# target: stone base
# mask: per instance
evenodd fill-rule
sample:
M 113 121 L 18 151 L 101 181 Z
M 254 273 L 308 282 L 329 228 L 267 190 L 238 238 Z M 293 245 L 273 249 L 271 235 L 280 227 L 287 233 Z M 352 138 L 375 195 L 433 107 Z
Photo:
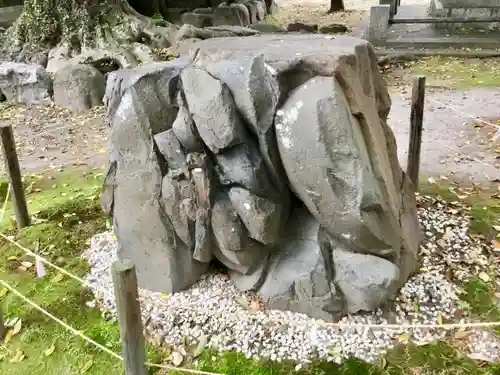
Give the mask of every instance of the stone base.
M 240 291 L 255 291 L 272 307 L 300 312 L 316 318 L 335 320 L 347 313 L 374 310 L 395 296 L 417 265 L 419 230 L 413 188 L 398 164 L 395 138 L 387 122 L 391 99 L 378 68 L 375 52 L 367 41 L 346 36 L 286 34 L 212 39 L 196 42 L 180 59 L 109 73 L 105 101 L 111 126 L 110 166 L 101 196 L 103 209 L 113 216 L 114 230 L 120 246 L 118 257 L 131 259 L 137 267 L 139 286 L 157 292 L 171 293 L 187 289 L 207 271 L 210 262 L 215 260 L 227 268 L 230 278 Z
M 500 1 L 496 0 L 481 0 L 466 3 L 464 0 L 431 0 L 429 11 L 429 16 L 440 18 L 450 18 L 454 17 L 459 18 L 465 18 L 469 17 L 476 18 L 485 18 L 498 17 L 500 20 Z M 472 23 L 440 23 L 434 24 L 434 27 L 438 29 L 448 29 L 455 30 L 460 29 L 487 30 L 498 29 L 500 23 L 482 22 L 476 22 Z

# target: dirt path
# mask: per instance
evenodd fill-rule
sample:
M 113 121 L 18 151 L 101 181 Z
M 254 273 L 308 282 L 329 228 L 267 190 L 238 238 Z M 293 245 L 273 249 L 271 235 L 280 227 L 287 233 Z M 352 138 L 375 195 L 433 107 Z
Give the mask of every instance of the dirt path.
M 424 117 L 424 127 L 421 160 L 421 174 L 437 177 L 444 176 L 461 181 L 466 180 L 476 182 L 491 182 L 500 179 L 500 139 L 494 142 L 493 137 L 499 125 L 500 113 L 500 89 L 481 89 L 477 88 L 462 92 L 452 91 L 429 92 L 426 99 Z M 406 167 L 409 133 L 410 100 L 408 95 L 400 94 L 392 94 L 392 105 L 389 122 L 395 134 L 398 146 L 398 157 L 402 166 Z M 493 125 L 485 124 L 466 116 L 466 114 L 485 120 Z
M 52 169 L 60 169 L 65 166 L 70 167 L 78 166 L 99 167 L 105 165 L 107 160 L 107 148 L 108 128 L 104 121 L 104 108 L 96 108 L 84 114 L 79 115 L 50 106 L 12 106 L 0 110 L 0 124 L 10 124 L 13 128 L 21 168 L 24 173 L 40 172 Z M 4 166 L 1 162 L 0 173 L 4 175 Z

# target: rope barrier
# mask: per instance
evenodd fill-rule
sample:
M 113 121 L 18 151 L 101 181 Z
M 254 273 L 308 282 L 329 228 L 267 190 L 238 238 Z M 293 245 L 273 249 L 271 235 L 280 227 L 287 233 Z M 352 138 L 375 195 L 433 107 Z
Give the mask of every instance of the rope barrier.
M 113 357 L 121 361 L 125 360 L 122 356 L 93 340 L 78 330 L 72 327 L 40 306 L 3 280 L 0 278 L 0 284 L 19 298 L 34 308 L 38 311 L 59 324 L 74 335 L 79 337 L 88 343 L 93 345 Z M 148 367 L 154 367 L 198 375 L 225 375 L 220 373 L 207 372 L 203 371 L 184 368 L 160 364 L 154 364 L 148 362 L 144 364 Z

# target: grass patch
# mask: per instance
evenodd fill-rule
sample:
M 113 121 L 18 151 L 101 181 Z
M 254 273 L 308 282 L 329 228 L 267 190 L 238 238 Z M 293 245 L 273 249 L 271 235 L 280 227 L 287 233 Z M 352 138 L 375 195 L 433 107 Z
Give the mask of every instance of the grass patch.
M 100 213 L 98 194 L 103 175 L 98 171 L 93 173 L 60 173 L 51 178 L 34 176 L 26 178 L 30 211 L 35 216 L 34 225 L 15 233 L 9 205 L 8 218 L 2 224 L 3 230 L 15 235 L 17 240 L 29 248 L 37 247 L 45 257 L 81 277 L 87 272 L 88 266 L 80 260 L 80 253 L 87 247 L 90 236 L 106 228 L 106 220 Z M 22 324 L 21 331 L 0 349 L 0 374 L 19 375 L 122 374 L 123 370 L 121 363 L 77 338 L 11 294 L 0 292 L 0 303 L 6 318 L 20 317 Z M 206 349 L 193 365 L 197 369 L 232 375 L 287 375 L 295 373 L 302 375 L 359 375 L 363 374 L 382 375 L 447 374 L 467 375 L 500 374 L 500 369 L 493 366 L 484 366 L 463 357 L 452 347 L 443 343 L 421 346 L 398 346 L 376 365 L 371 365 L 359 360 L 351 359 L 340 365 L 316 361 L 296 372 L 295 364 L 289 362 L 279 363 L 249 360 L 240 354 L 232 352 L 221 354 Z M 25 271 L 20 269 L 23 261 L 34 261 L 8 242 L 0 240 L 0 277 L 43 307 L 98 342 L 116 352 L 120 352 L 119 331 L 117 324 L 106 321 L 97 310 L 88 307 L 86 303 L 91 297 L 77 282 L 49 269 L 46 278 L 36 280 L 34 266 Z M 499 312 L 494 306 L 489 286 L 475 283 L 466 288 L 466 300 L 476 314 L 492 321 Z M 161 362 L 161 352 L 149 347 L 148 355 L 151 362 Z M 24 355 L 23 360 L 15 363 L 11 362 L 20 351 Z M 168 374 L 184 374 L 178 370 Z M 167 374 L 160 370 L 157 374 Z
M 340 366 L 335 364 L 318 361 L 314 361 L 309 365 L 296 371 L 295 364 L 288 362 L 281 363 L 251 360 L 246 358 L 242 355 L 234 352 L 220 354 L 210 351 L 205 351 L 199 359 L 195 368 L 204 371 L 220 373 L 231 375 L 287 375 L 291 374 L 304 375 L 400 375 L 433 374 L 475 375 L 490 374 L 499 374 L 500 369 L 495 366 L 484 367 L 472 360 L 465 358 L 455 349 L 444 343 L 439 343 L 421 346 L 409 345 L 395 347 L 385 358 L 381 358 L 378 364 L 372 365 L 356 359 L 349 359 Z M 182 375 L 180 371 L 169 372 L 169 375 Z
M 493 58 L 481 59 L 470 59 L 446 57 L 441 57 L 437 56 L 423 59 L 409 64 L 409 68 L 412 74 L 425 75 L 427 78 L 427 86 L 442 86 L 457 89 L 466 89 L 476 87 L 500 87 L 500 59 Z

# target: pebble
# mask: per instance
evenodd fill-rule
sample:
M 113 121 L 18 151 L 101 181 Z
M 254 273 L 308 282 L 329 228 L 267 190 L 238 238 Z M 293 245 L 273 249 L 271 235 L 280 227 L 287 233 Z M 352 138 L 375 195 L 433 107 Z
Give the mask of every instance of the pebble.
M 236 350 L 249 358 L 277 361 L 292 360 L 301 368 L 315 358 L 338 363 L 349 357 L 355 357 L 370 362 L 374 362 L 397 344 L 410 341 L 421 344 L 443 339 L 447 333 L 446 329 L 426 328 L 407 328 L 393 329 L 357 327 L 339 327 L 323 321 L 312 319 L 303 314 L 284 311 L 249 308 L 253 296 L 237 291 L 227 275 L 214 273 L 206 275 L 187 291 L 166 295 L 145 290 L 139 290 L 143 321 L 151 341 L 184 352 L 185 348 L 200 345 L 220 351 Z M 339 324 L 437 324 L 456 321 L 455 317 L 460 309 L 459 294 L 462 290 L 450 281 L 450 269 L 453 276 L 451 280 L 464 281 L 488 267 L 491 250 L 487 245 L 469 235 L 469 219 L 465 214 L 450 213 L 447 205 L 431 198 L 419 197 L 426 203 L 418 209 L 420 221 L 425 233 L 421 248 L 422 268 L 402 288 L 393 306 L 387 309 L 344 317 Z M 97 298 L 88 305 L 100 308 L 107 318 L 115 319 L 116 311 L 110 265 L 116 258 L 117 243 L 112 231 L 94 235 L 89 249 L 82 255 L 92 268 L 86 278 Z M 497 360 L 499 344 L 495 336 L 485 331 L 477 330 L 470 336 L 467 348 L 471 357 Z

